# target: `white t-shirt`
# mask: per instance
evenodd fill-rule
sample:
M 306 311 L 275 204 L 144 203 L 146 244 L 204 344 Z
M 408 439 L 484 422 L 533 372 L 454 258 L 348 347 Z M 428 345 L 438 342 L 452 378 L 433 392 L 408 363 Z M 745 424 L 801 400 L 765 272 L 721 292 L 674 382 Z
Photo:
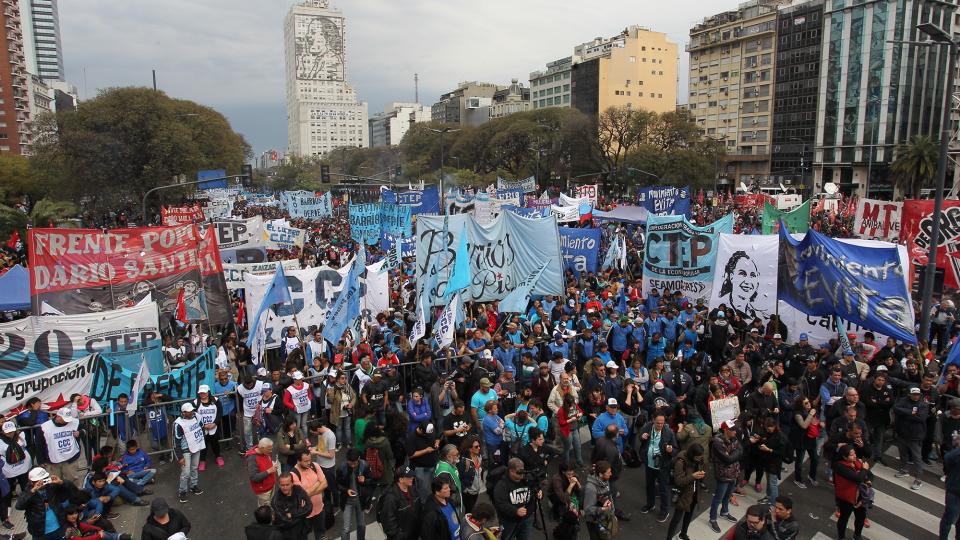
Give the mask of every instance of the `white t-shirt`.
M 23 448 L 25 456 L 21 462 L 16 464 L 5 463 L 2 471 L 5 478 L 12 478 L 27 473 L 31 469 L 32 463 L 31 455 L 27 449 L 25 435 L 23 432 L 19 432 L 18 437 L 19 445 Z M 6 441 L 0 438 L 0 455 L 5 456 L 9 446 Z
M 264 383 L 258 379 L 251 390 L 244 385 L 238 385 L 236 390 L 239 395 L 244 417 L 252 418 L 261 399 L 261 392 Z
M 337 442 L 336 436 L 332 430 L 328 428 L 324 432 L 320 437 L 318 441 L 318 449 L 321 451 L 335 450 Z M 336 464 L 336 458 L 334 457 L 329 458 L 317 455 L 314 459 L 317 464 L 322 468 L 333 468 Z
M 203 429 L 196 416 L 190 419 L 179 417 L 174 422 L 181 427 L 188 447 L 188 451 L 192 454 L 205 449 L 205 443 Z
M 80 451 L 80 446 L 78 441 L 74 436 L 74 432 L 78 430 L 79 425 L 79 421 L 75 419 L 62 426 L 57 425 L 52 418 L 41 425 L 41 430 L 44 436 L 48 451 L 48 456 L 52 464 L 57 464 L 69 461 L 79 455 Z

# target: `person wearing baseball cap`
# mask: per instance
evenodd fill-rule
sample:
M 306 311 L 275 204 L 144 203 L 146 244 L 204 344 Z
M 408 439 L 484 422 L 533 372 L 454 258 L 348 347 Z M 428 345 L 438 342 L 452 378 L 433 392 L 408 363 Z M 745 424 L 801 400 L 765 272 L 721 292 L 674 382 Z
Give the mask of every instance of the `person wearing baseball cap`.
M 75 483 L 78 477 L 76 466 L 81 454 L 79 420 L 75 418 L 73 410 L 69 406 L 58 409 L 53 416 L 40 426 L 41 433 L 46 444 L 48 468 L 52 474 L 67 482 Z
M 715 464 L 714 468 L 716 484 L 710 506 L 709 519 L 709 525 L 714 532 L 719 534 L 722 530 L 718 523 L 718 509 L 719 516 L 732 523 L 736 523 L 738 519 L 729 513 L 729 502 L 740 476 L 740 462 L 743 456 L 744 449 L 738 436 L 735 420 L 726 420 L 721 423 L 720 432 L 711 440 L 711 459 Z
M 309 413 L 313 406 L 312 401 L 314 396 L 312 390 L 305 380 L 302 372 L 297 370 L 292 373 L 292 383 L 283 390 L 282 402 L 289 413 L 294 416 L 302 433 L 308 433 L 307 421 Z
M 416 476 L 414 470 L 408 466 L 401 466 L 396 469 L 394 481 L 382 494 L 378 503 L 380 511 L 377 517 L 383 529 L 386 539 L 397 540 L 406 538 L 408 532 L 412 531 L 416 522 L 421 516 L 417 515 L 414 506 L 411 502 L 417 495 L 412 487 Z
M 170 507 L 163 497 L 156 497 L 150 503 L 150 513 L 142 529 L 141 540 L 169 540 L 174 538 L 178 535 L 184 535 L 189 533 L 191 529 L 191 524 L 181 511 Z
M 212 449 L 214 458 L 219 468 L 223 468 L 225 462 L 221 455 L 218 427 L 223 420 L 222 402 L 213 395 L 209 386 L 205 384 L 198 387 L 198 397 L 192 402 L 197 419 L 203 427 L 205 447 L 200 451 L 198 471 L 203 472 L 206 468 L 207 448 Z
M 174 422 L 174 435 L 173 452 L 181 467 L 179 486 L 179 501 L 183 503 L 187 502 L 187 493 L 188 489 L 196 495 L 201 495 L 204 491 L 198 486 L 200 454 L 206 447 L 204 429 L 197 417 L 194 405 L 190 402 L 182 403 L 180 416 Z
M 921 387 L 913 386 L 909 390 L 907 395 L 900 398 L 893 407 L 895 425 L 901 464 L 900 470 L 895 475 L 898 479 L 910 475 L 915 479 L 910 489 L 917 490 L 922 486 L 922 474 L 923 468 L 921 446 L 927 430 L 927 420 L 930 416 L 930 405 L 923 399 Z
M 604 437 L 609 426 L 613 426 L 617 430 L 618 436 L 616 442 L 620 452 L 622 453 L 624 448 L 624 442 L 629 434 L 629 428 L 625 419 L 619 409 L 619 403 L 615 397 L 607 398 L 605 410 L 596 417 L 591 427 L 591 434 L 596 440 Z

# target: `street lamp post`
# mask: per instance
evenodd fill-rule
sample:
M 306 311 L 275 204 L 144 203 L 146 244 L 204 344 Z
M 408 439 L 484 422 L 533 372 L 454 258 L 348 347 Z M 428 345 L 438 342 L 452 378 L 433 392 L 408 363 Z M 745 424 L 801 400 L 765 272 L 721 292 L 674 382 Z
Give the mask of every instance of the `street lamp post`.
M 950 135 L 952 97 L 954 90 L 954 76 L 957 68 L 958 44 L 946 31 L 931 23 L 924 23 L 917 26 L 920 31 L 926 34 L 936 43 L 949 48 L 949 70 L 946 76 L 947 84 L 944 96 L 941 129 L 935 197 L 935 202 L 930 244 L 922 294 L 921 319 L 918 338 L 928 339 L 930 324 L 933 289 L 936 269 L 937 251 L 940 239 L 940 223 L 942 212 Z
M 439 134 L 440 148 L 440 174 L 438 186 L 439 191 L 439 195 L 441 199 L 441 206 L 445 213 L 446 204 L 445 203 L 445 194 L 443 188 L 444 146 L 443 139 L 445 133 L 459 132 L 459 129 L 454 129 L 447 127 L 438 129 L 432 128 L 427 128 L 428 130 Z

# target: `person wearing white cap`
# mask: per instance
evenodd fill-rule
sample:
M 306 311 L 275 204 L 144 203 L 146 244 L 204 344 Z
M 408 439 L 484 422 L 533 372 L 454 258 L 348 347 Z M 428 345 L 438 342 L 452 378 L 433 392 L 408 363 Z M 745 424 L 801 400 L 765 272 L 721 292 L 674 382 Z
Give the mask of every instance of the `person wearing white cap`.
M 205 471 L 206 467 L 207 448 L 211 449 L 217 464 L 221 469 L 224 465 L 224 461 L 221 455 L 218 427 L 223 420 L 222 406 L 219 399 L 214 396 L 209 385 L 203 384 L 198 387 L 198 396 L 193 403 L 196 416 L 204 430 L 204 448 L 200 450 L 198 471 Z
M 77 472 L 76 465 L 81 454 L 79 423 L 70 408 L 65 407 L 58 410 L 52 418 L 41 424 L 40 428 L 43 435 L 43 441 L 46 451 L 46 469 L 65 481 L 75 483 L 77 479 Z
M 610 425 L 614 425 L 617 429 L 619 434 L 616 442 L 620 452 L 622 453 L 624 449 L 624 442 L 629 434 L 629 428 L 623 416 L 619 410 L 619 403 L 615 397 L 610 397 L 607 399 L 605 411 L 599 414 L 594 421 L 591 427 L 591 434 L 595 439 L 599 439 L 605 436 L 605 432 Z
M 901 478 L 910 475 L 907 469 L 908 465 L 914 479 L 911 489 L 918 490 L 922 485 L 922 475 L 923 467 L 921 451 L 921 445 L 927 431 L 927 419 L 930 414 L 930 406 L 922 397 L 922 390 L 915 386 L 910 388 L 909 393 L 897 401 L 893 408 L 898 446 L 900 455 L 901 467 L 895 476 Z
M 23 511 L 26 519 L 27 530 L 34 540 L 58 540 L 64 538 L 64 530 L 56 514 L 48 510 L 55 503 L 56 496 L 67 492 L 61 491 L 63 480 L 41 467 L 33 467 L 28 474 L 30 489 L 26 491 L 17 499 L 16 508 Z M 74 488 L 71 492 L 77 492 Z
M 174 456 L 181 466 L 179 485 L 179 499 L 181 503 L 187 502 L 187 493 L 188 489 L 196 495 L 201 495 L 203 491 L 198 484 L 198 470 L 200 459 L 200 452 L 206 447 L 203 427 L 195 416 L 195 410 L 194 405 L 188 402 L 181 405 L 181 416 L 174 421 L 174 441 L 173 448 Z
M 32 458 L 23 431 L 19 431 L 14 421 L 5 421 L 0 430 L 0 456 L 3 460 L 2 474 L 10 483 L 10 493 L 12 494 L 17 484 L 21 487 L 21 491 L 26 492 L 29 488 L 27 476 L 32 464 Z
M 296 418 L 299 427 L 302 433 L 308 433 L 307 419 L 312 407 L 312 402 L 313 396 L 310 386 L 305 382 L 303 373 L 298 370 L 293 372 L 292 377 L 292 384 L 285 388 L 283 394 L 283 403 L 288 411 Z

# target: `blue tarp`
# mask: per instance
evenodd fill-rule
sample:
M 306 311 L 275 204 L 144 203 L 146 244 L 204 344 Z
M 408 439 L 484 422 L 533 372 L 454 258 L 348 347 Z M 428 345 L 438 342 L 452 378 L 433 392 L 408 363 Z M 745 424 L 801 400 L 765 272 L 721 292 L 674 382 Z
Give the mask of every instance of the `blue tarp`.
M 31 308 L 29 275 L 26 269 L 19 265 L 15 265 L 0 277 L 0 311 L 27 310 Z
M 598 210 L 594 210 L 593 215 L 594 219 L 601 221 L 610 221 L 627 223 L 637 225 L 642 225 L 646 223 L 649 213 L 646 208 L 637 206 L 620 206 L 608 212 Z

